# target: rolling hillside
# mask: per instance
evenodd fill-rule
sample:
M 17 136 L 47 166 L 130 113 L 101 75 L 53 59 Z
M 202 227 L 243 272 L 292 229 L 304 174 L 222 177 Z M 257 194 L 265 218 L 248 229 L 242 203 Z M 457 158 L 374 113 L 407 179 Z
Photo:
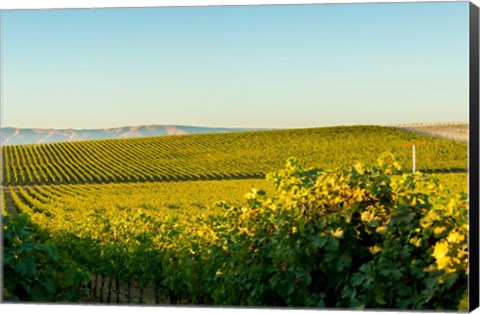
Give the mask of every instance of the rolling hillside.
M 465 172 L 467 168 L 467 143 L 425 136 L 391 128 L 375 126 L 351 126 L 285 130 L 183 135 L 172 137 L 153 137 L 56 143 L 46 144 L 5 146 L 2 148 L 4 185 L 129 182 L 259 178 L 270 172 L 282 168 L 287 158 L 294 156 L 307 165 L 324 168 L 329 168 L 350 164 L 358 160 L 373 162 L 385 151 L 392 151 L 399 157 L 402 165 L 407 169 L 411 167 L 411 149 L 403 145 L 416 141 L 426 142 L 417 149 L 417 169 L 424 171 L 449 172 Z

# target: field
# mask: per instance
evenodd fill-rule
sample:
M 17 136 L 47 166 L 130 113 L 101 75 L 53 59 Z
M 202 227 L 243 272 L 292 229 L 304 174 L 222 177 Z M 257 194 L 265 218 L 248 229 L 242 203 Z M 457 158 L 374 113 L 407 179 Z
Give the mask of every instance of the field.
M 430 232 L 419 215 L 429 215 L 432 206 L 443 208 L 455 205 L 455 210 L 465 208 L 467 185 L 467 143 L 415 134 L 392 128 L 372 126 L 361 126 L 160 137 L 12 146 L 2 146 L 3 168 L 2 206 L 4 221 L 4 272 L 9 280 L 3 290 L 5 299 L 56 302 L 184 303 L 197 304 L 344 307 L 445 308 L 452 302 L 455 310 L 464 293 L 463 284 L 466 280 L 462 256 L 442 268 L 434 251 L 435 245 L 418 244 L 416 253 L 402 251 L 412 243 L 412 238 L 438 244 L 464 225 L 442 225 L 443 231 Z M 398 275 L 407 282 L 433 280 L 426 286 L 418 284 L 415 299 L 405 291 L 397 295 L 385 286 L 385 296 L 359 278 L 366 273 L 365 267 L 382 266 L 392 253 L 396 263 L 412 258 L 411 271 L 431 267 L 436 270 L 425 275 L 409 272 Z M 417 174 L 411 175 L 411 150 L 408 143 L 424 141 L 417 151 Z M 408 224 L 390 225 L 406 201 L 408 205 Z M 385 253 L 370 253 L 377 243 L 392 243 L 394 234 L 407 242 L 390 246 L 381 244 Z M 439 229 L 447 214 L 436 213 L 435 220 Z M 403 232 L 417 223 L 422 224 L 421 231 Z M 397 160 L 388 157 L 378 160 L 381 155 L 392 150 Z M 371 269 L 371 276 L 379 281 L 384 274 Z M 379 218 L 363 218 L 370 210 Z M 449 289 L 439 284 L 440 280 L 449 280 Z M 392 235 L 377 230 L 383 225 Z M 363 219 L 352 223 L 357 212 Z M 144 291 L 150 291 L 150 299 L 144 295 Z
M 357 161 L 374 162 L 380 154 L 386 151 L 393 151 L 407 170 L 411 167 L 411 148 L 402 146 L 414 142 L 423 141 L 427 143 L 417 149 L 418 169 L 423 171 L 466 172 L 467 143 L 413 134 L 391 128 L 372 126 L 359 126 L 357 127 L 338 127 L 216 134 L 175 136 L 129 139 L 91 141 L 13 146 L 6 146 L 2 148 L 4 185 L 33 184 L 90 183 L 164 181 L 253 178 L 262 178 L 265 174 L 281 168 L 289 157 L 294 156 L 308 166 L 329 169 Z

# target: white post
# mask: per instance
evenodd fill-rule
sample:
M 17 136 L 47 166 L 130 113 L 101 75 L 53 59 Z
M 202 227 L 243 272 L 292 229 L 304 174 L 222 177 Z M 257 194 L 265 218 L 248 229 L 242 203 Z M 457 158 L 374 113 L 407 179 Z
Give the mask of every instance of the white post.
M 412 153 L 413 169 L 413 173 L 415 173 L 416 169 L 416 148 L 415 143 L 412 147 Z

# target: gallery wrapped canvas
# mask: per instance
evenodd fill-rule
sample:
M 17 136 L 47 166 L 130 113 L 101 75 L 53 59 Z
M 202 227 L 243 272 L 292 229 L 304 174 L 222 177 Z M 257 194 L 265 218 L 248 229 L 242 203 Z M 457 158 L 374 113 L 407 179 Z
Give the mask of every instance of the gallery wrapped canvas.
M 452 2 L 174 6 L 122 8 L 5 9 L 0 12 L 1 78 L 2 303 L 144 306 L 298 309 L 469 311 L 478 307 L 478 248 L 479 12 L 474 3 Z

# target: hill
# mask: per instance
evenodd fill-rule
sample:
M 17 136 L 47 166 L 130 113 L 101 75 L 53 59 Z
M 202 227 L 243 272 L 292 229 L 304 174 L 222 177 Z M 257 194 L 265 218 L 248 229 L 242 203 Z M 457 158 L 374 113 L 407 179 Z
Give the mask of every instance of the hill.
M 372 126 L 350 126 L 249 132 L 202 134 L 156 137 L 86 141 L 43 144 L 6 146 L 2 147 L 4 185 L 35 184 L 133 182 L 220 179 L 258 178 L 281 167 L 289 157 L 294 156 L 307 165 L 326 169 L 350 164 L 360 160 L 373 163 L 384 151 L 392 151 L 397 155 L 405 169 L 411 167 L 411 148 L 403 146 L 414 141 L 422 141 L 426 143 L 417 149 L 417 169 L 422 171 L 455 172 L 467 170 L 467 143 L 421 135 L 386 127 Z
M 206 127 L 186 126 L 164 125 L 145 125 L 141 126 L 129 126 L 116 128 L 94 129 L 83 129 L 79 130 L 73 129 L 48 129 L 26 128 L 1 128 L 1 145 L 13 145 L 34 144 L 60 142 L 107 139 L 128 138 L 132 138 L 152 136 L 174 135 L 187 134 L 197 134 L 216 133 L 235 132 L 252 130 L 254 129 L 230 128 L 220 128 Z

